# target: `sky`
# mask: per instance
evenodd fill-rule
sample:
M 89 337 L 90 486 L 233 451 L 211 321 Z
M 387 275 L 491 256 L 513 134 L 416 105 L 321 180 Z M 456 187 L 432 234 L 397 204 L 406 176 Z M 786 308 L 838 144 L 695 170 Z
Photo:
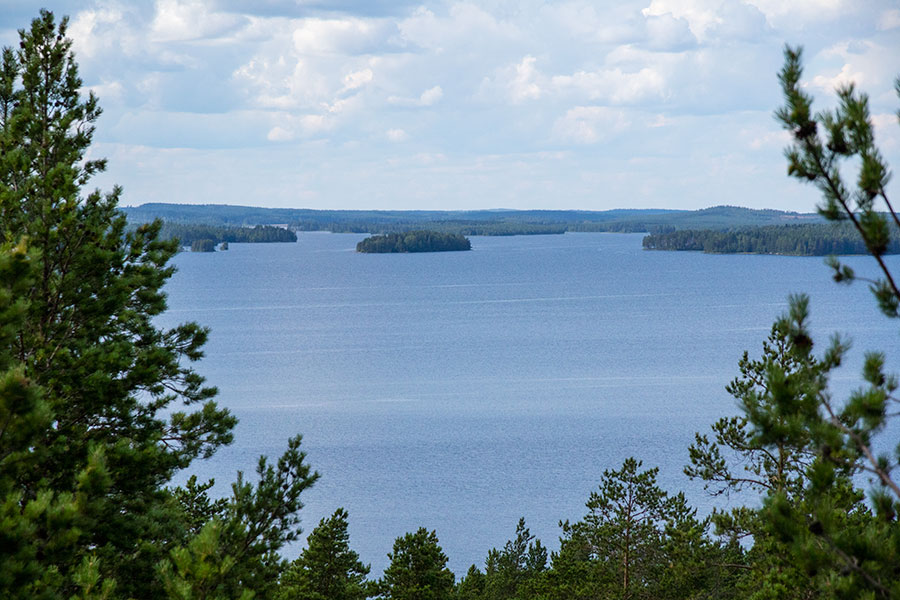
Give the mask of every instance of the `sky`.
M 787 178 L 783 149 L 789 138 L 772 116 L 782 100 L 777 80 L 785 43 L 804 46 L 806 89 L 816 97 L 816 108 L 834 106 L 834 86 L 853 81 L 869 95 L 878 144 L 894 170 L 900 169 L 899 101 L 892 85 L 900 70 L 900 0 L 682 0 L 562 1 L 254 0 L 61 1 L 0 0 L 0 44 L 18 45 L 18 33 L 43 7 L 70 18 L 69 31 L 85 88 L 97 94 L 104 113 L 98 121 L 90 156 L 108 158 L 108 170 L 92 182 L 102 189 L 123 185 L 122 205 L 162 202 L 332 209 L 526 209 L 701 208 L 722 204 L 812 212 L 819 198 L 815 189 Z M 887 191 L 900 199 L 896 176 Z

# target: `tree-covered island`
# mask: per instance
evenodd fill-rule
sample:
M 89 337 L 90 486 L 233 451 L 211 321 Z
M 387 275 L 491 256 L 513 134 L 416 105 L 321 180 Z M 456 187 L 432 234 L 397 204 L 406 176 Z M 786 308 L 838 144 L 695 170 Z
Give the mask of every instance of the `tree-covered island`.
M 361 241 L 357 245 L 357 252 L 366 253 L 403 253 L 460 251 L 471 250 L 471 243 L 465 236 L 458 234 L 420 230 L 403 233 L 393 233 L 372 236 Z

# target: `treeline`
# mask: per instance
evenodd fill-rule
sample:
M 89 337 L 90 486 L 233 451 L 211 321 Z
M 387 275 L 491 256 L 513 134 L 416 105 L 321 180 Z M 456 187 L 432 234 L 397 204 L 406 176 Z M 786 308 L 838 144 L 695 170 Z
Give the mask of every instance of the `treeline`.
M 421 230 L 402 233 L 394 233 L 373 236 L 360 241 L 356 248 L 357 252 L 366 253 L 405 253 L 428 252 L 460 251 L 471 250 L 471 243 L 467 238 L 459 234 L 452 234 Z
M 561 523 L 560 549 L 552 553 L 529 531 L 523 518 L 519 520 L 513 537 L 502 546 L 488 551 L 482 566 L 472 565 L 459 581 L 449 569 L 436 532 L 423 527 L 397 538 L 389 555 L 390 562 L 380 579 L 367 580 L 370 569 L 349 546 L 348 515 L 341 508 L 312 531 L 300 556 L 282 573 L 276 598 L 280 600 L 347 599 L 361 600 L 371 597 L 395 600 L 561 600 L 599 598 L 671 600 L 714 598 L 721 600 L 750 597 L 759 584 L 759 572 L 748 563 L 748 554 L 736 540 L 717 540 L 707 535 L 708 520 L 698 519 L 681 494 L 669 495 L 656 484 L 657 469 L 643 470 L 640 461 L 627 459 L 619 470 L 606 470 L 597 491 L 589 496 L 586 515 L 580 521 Z M 801 591 L 797 585 L 789 591 Z
M 195 242 L 201 240 L 212 240 L 214 244 L 229 243 L 254 243 L 297 242 L 297 236 L 295 232 L 285 228 L 268 225 L 259 225 L 252 227 L 238 227 L 164 222 L 161 229 L 160 236 L 164 239 L 177 239 L 182 246 L 190 246 Z
M 291 227 L 299 231 L 328 231 L 334 233 L 367 233 L 376 234 L 413 232 L 422 230 L 423 225 L 427 226 L 429 231 L 467 236 L 499 236 L 563 234 L 569 229 L 564 225 L 558 224 L 494 221 L 476 221 L 454 220 L 421 222 L 401 220 L 375 223 L 363 220 L 357 221 L 326 222 L 306 220 L 291 223 Z
M 711 253 L 744 253 L 810 256 L 866 254 L 869 250 L 851 223 L 843 222 L 838 224 L 833 223 L 748 227 L 724 231 L 704 230 L 678 230 L 651 234 L 644 237 L 643 248 L 653 250 L 700 251 Z M 887 253 L 894 254 L 900 252 L 900 243 L 895 239 L 888 245 Z
M 136 207 L 124 207 L 124 211 L 132 223 L 149 222 L 157 218 L 170 222 L 227 226 L 280 223 L 301 231 L 324 231 L 380 234 L 424 229 L 466 235 L 498 235 L 553 234 L 571 231 L 650 232 L 668 229 L 716 229 L 823 221 L 818 215 L 771 210 L 761 210 L 730 206 L 716 206 L 701 210 L 621 209 L 602 211 L 568 210 L 483 210 L 461 211 L 410 211 L 285 209 L 216 205 L 182 205 L 158 203 L 149 203 Z

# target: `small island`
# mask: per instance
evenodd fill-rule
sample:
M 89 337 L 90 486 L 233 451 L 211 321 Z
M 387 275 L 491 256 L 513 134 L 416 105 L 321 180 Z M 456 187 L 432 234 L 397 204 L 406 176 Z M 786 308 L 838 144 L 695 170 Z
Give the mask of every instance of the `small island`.
M 392 233 L 372 236 L 361 241 L 357 245 L 356 252 L 367 253 L 400 253 L 462 251 L 471 250 L 471 243 L 466 237 L 460 234 L 446 233 L 424 230 L 401 233 Z

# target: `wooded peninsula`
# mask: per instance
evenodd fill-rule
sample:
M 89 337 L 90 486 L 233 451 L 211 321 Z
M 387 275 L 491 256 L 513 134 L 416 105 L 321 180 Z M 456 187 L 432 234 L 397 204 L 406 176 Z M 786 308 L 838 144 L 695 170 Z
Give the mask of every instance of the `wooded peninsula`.
M 708 253 L 743 253 L 806 256 L 847 255 L 867 254 L 869 250 L 852 224 L 848 222 L 834 223 L 816 223 L 793 225 L 775 225 L 724 230 L 700 230 L 694 229 L 652 233 L 643 238 L 643 247 L 650 250 L 701 251 Z M 900 244 L 896 238 L 885 246 L 885 254 L 900 254 Z

